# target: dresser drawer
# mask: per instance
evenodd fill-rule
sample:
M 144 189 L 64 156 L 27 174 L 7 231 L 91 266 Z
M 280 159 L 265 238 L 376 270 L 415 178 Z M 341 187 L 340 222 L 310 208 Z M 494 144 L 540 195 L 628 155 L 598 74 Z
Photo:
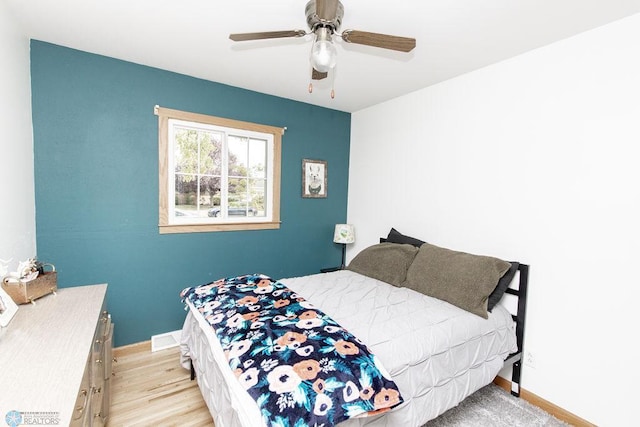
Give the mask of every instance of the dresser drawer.
M 91 357 L 89 357 L 86 364 L 84 373 L 73 410 L 71 422 L 70 423 L 70 427 L 77 427 L 90 425 L 90 415 L 91 417 L 90 405 L 92 396 L 92 392 L 90 384 L 91 374 L 90 370 L 91 362 Z

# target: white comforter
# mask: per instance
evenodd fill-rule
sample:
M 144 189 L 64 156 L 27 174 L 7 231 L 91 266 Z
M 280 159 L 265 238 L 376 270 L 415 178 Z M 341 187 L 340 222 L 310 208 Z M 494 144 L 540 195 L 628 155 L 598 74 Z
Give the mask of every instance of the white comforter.
M 405 402 L 390 412 L 381 416 L 346 421 L 340 426 L 420 426 L 454 406 L 478 389 L 491 382 L 500 370 L 507 355 L 516 350 L 515 326 L 510 314 L 502 306 L 497 306 L 486 320 L 444 302 L 405 288 L 399 288 L 346 270 L 281 280 L 367 344 L 371 351 L 377 355 L 398 386 Z M 185 367 L 189 367 L 189 359 L 193 360 L 200 388 L 212 414 L 216 427 L 235 426 L 251 427 L 264 425 L 254 401 L 240 386 L 230 370 L 214 332 L 198 312 L 192 309 L 185 320 L 182 339 L 182 362 Z

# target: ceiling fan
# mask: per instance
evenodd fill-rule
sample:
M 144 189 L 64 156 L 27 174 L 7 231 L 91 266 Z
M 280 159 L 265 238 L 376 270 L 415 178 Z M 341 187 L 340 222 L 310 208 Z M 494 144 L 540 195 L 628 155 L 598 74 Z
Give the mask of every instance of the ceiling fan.
M 302 30 L 277 31 L 230 34 L 229 38 L 234 41 L 246 41 L 278 38 L 301 37 L 312 34 L 315 36 L 310 59 L 312 69 L 311 80 L 322 80 L 328 76 L 328 72 L 334 69 L 336 65 L 337 52 L 332 40 L 332 36 L 338 36 L 345 42 L 365 45 L 409 53 L 416 45 L 416 39 L 349 29 L 338 33 L 344 14 L 344 8 L 340 0 L 310 0 L 305 7 L 306 18 L 310 33 Z M 309 83 L 309 92 L 312 92 L 313 85 Z M 333 89 L 330 96 L 334 97 Z

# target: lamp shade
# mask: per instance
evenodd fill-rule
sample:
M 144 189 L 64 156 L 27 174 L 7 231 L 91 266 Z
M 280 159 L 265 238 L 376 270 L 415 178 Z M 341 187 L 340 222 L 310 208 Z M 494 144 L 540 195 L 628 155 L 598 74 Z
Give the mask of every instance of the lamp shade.
M 351 224 L 336 224 L 335 228 L 333 241 L 336 243 L 347 244 L 355 242 L 355 227 Z

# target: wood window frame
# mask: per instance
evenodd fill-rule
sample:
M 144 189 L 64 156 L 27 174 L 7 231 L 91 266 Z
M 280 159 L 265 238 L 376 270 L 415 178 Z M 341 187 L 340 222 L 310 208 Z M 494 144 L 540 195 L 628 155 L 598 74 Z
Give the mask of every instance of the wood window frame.
M 280 229 L 281 150 L 282 138 L 285 128 L 247 122 L 207 115 L 160 107 L 156 105 L 153 113 L 158 116 L 159 150 L 159 234 L 210 232 L 249 230 Z M 273 138 L 273 174 L 271 189 L 272 214 L 270 219 L 266 221 L 237 222 L 194 224 L 170 224 L 169 219 L 169 152 L 169 119 L 174 119 L 262 133 L 271 134 Z

